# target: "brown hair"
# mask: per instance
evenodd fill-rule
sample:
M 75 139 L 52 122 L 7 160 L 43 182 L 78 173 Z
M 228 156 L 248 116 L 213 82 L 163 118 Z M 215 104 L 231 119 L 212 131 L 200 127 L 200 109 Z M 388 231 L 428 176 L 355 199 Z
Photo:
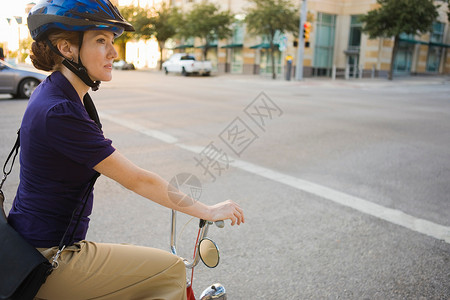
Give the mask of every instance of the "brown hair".
M 60 70 L 61 68 L 63 58 L 59 55 L 54 52 L 47 44 L 46 40 L 40 40 L 32 43 L 31 49 L 31 53 L 30 57 L 33 64 L 36 68 L 41 70 L 48 71 L 53 71 Z M 74 31 L 69 31 L 57 30 L 52 32 L 48 36 L 48 40 L 56 47 L 57 43 L 61 40 L 66 40 L 70 43 L 74 45 L 79 45 L 79 33 Z

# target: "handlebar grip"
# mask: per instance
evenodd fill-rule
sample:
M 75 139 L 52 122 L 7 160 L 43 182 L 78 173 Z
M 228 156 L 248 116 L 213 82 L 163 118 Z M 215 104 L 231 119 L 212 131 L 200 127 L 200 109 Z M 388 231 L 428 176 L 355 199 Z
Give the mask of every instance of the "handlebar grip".
M 215 225 L 220 228 L 224 228 L 224 224 L 225 225 L 223 220 L 219 220 L 221 221 L 217 221 L 216 220 Z
M 206 225 L 207 221 L 203 219 L 200 219 L 199 224 L 199 228 L 202 228 Z

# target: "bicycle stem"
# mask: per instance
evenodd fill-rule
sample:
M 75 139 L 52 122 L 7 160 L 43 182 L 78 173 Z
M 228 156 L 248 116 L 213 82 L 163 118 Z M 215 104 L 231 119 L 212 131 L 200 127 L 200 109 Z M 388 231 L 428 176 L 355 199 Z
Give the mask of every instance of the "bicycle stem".
M 170 245 L 171 253 L 178 256 L 176 250 L 176 211 L 172 210 L 171 232 L 170 243 Z M 200 258 L 199 253 L 199 248 L 197 243 L 196 248 L 195 258 L 194 261 L 190 262 L 187 259 L 183 258 L 183 262 L 185 263 L 186 268 L 191 269 L 195 267 L 199 262 Z M 198 243 L 204 238 L 207 236 L 209 226 L 214 222 L 206 221 L 206 224 L 201 229 L 200 235 L 198 241 Z

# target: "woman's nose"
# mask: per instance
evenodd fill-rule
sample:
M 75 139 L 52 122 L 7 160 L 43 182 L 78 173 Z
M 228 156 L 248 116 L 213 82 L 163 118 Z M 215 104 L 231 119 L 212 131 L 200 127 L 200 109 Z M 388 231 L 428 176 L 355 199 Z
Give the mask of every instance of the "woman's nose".
M 109 53 L 110 57 L 114 59 L 118 57 L 118 53 L 115 48 L 114 45 L 111 45 Z

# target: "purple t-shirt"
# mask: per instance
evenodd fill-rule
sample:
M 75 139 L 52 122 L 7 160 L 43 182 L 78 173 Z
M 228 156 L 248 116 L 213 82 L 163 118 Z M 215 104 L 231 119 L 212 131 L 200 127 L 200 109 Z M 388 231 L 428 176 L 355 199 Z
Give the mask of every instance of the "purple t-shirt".
M 58 245 L 67 227 L 75 208 L 80 206 L 89 183 L 95 173 L 93 167 L 113 153 L 114 149 L 110 140 L 105 138 L 103 133 L 89 116 L 75 90 L 68 80 L 59 72 L 54 72 L 36 88 L 30 99 L 22 121 L 20 136 L 21 147 L 20 154 L 20 182 L 17 193 L 8 217 L 9 224 L 35 247 L 52 247 Z M 85 238 L 88 228 L 94 194 L 90 193 L 88 203 L 74 238 L 78 241 Z M 77 222 L 75 217 L 71 227 Z

